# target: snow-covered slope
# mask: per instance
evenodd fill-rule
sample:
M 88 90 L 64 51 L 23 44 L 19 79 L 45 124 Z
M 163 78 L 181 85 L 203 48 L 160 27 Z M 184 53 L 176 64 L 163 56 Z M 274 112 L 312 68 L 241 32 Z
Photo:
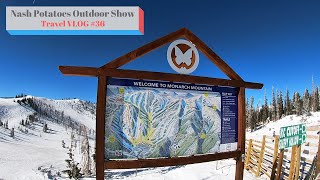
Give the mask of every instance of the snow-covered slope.
M 78 121 L 80 123 L 85 125 L 86 126 L 91 129 L 95 129 L 95 106 L 84 101 L 82 101 L 78 99 L 66 100 L 53 100 L 45 98 L 35 98 L 45 103 L 54 107 L 54 109 L 58 111 L 63 112 L 65 116 L 69 116 L 74 119 Z
M 2 122 L 8 121 L 8 124 L 9 128 L 13 127 L 17 124 L 23 119 L 25 119 L 28 115 L 33 114 L 34 111 L 30 108 L 26 108 L 18 104 L 17 101 L 23 99 L 21 98 L 10 98 L 8 99 L 0 98 L 0 120 L 2 120 Z
M 287 116 L 281 119 L 274 122 L 270 122 L 264 126 L 260 127 L 261 128 L 253 132 L 249 132 L 246 134 L 246 138 L 248 139 L 253 138 L 258 138 L 263 136 L 264 135 L 272 136 L 274 131 L 276 135 L 279 135 L 280 129 L 282 127 L 299 124 L 304 123 L 305 123 L 307 127 L 309 126 L 313 126 L 320 125 L 320 112 L 314 112 L 316 113 L 311 113 L 311 116 L 299 116 L 293 115 Z
M 95 105 L 77 99 L 67 100 L 54 100 L 43 98 L 28 96 L 23 98 L 0 98 L 0 121 L 4 123 L 8 122 L 8 130 L 0 125 L 0 179 L 10 180 L 13 179 L 21 180 L 26 179 L 34 180 L 41 179 L 48 179 L 50 174 L 56 176 L 58 172 L 66 169 L 66 162 L 68 149 L 62 147 L 62 141 L 65 141 L 66 147 L 70 146 L 71 136 L 72 129 L 61 122 L 61 112 L 63 112 L 66 122 L 69 117 L 72 121 L 85 126 L 90 130 L 95 130 Z M 27 98 L 32 98 L 36 101 L 41 102 L 46 107 L 50 107 L 46 113 L 52 112 L 52 115 L 42 115 L 27 103 L 20 102 Z M 75 150 L 75 156 L 77 162 L 81 162 L 80 143 L 84 137 L 76 135 L 77 147 Z M 37 121 L 28 126 L 24 126 L 20 124 L 22 118 L 25 122 L 29 115 L 33 115 L 37 113 Z M 44 124 L 47 124 L 49 130 L 45 133 L 43 130 Z M 94 139 L 91 139 L 90 141 L 92 152 L 94 147 Z M 14 129 L 14 137 L 9 136 L 13 127 Z M 90 131 L 92 132 L 90 137 L 94 138 L 94 131 Z M 59 115 L 57 118 L 53 115 Z

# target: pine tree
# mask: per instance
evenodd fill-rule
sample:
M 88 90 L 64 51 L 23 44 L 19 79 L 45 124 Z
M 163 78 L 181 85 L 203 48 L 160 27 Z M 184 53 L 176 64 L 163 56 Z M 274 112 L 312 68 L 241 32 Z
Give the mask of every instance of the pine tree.
M 93 159 L 92 164 L 92 174 L 95 175 L 96 173 L 96 145 L 95 143 L 94 152 L 92 155 L 92 161 Z
M 85 176 L 89 176 L 91 173 L 91 164 L 90 151 L 90 147 L 87 133 L 86 128 L 83 128 L 83 132 L 85 136 L 82 142 L 81 148 L 82 158 L 82 171 Z
M 311 106 L 310 99 L 310 95 L 308 91 L 308 89 L 306 89 L 303 97 L 303 110 L 308 116 L 310 113 L 311 108 L 310 104 Z
M 249 102 L 248 97 L 245 102 L 246 116 L 246 128 L 249 128 L 250 127 L 250 123 L 249 114 L 250 113 L 249 110 Z
M 289 92 L 288 88 L 287 90 L 286 88 L 285 103 L 285 115 L 290 115 L 292 110 L 291 105 L 290 97 Z
M 45 132 L 45 134 L 48 130 L 48 125 L 45 123 L 43 127 L 43 132 Z
M 66 148 L 65 145 L 65 143 L 63 139 L 62 141 L 62 148 Z
M 69 155 L 69 159 L 64 160 L 67 162 L 67 167 L 68 169 L 61 172 L 67 173 L 67 174 L 71 180 L 71 178 L 77 179 L 81 178 L 83 174 L 81 172 L 81 168 L 78 167 L 79 163 L 76 163 L 74 159 L 73 148 L 71 147 L 70 146 L 69 151 L 67 154 Z
M 12 128 L 10 133 L 10 137 L 14 137 L 14 128 Z
M 264 111 L 260 108 L 259 107 L 259 102 L 256 106 L 255 113 L 256 117 L 255 115 L 256 120 L 256 124 L 260 124 L 262 122 L 261 118 L 262 120 L 262 111 Z
M 266 91 L 265 89 L 264 100 L 264 104 L 262 110 L 263 110 L 262 113 L 262 120 L 264 124 L 267 120 L 269 115 L 269 109 L 267 97 Z
M 318 87 L 316 87 L 313 93 L 312 109 L 313 112 L 315 112 L 319 110 L 319 92 Z
M 294 102 L 294 106 L 296 114 L 297 115 L 301 115 L 302 113 L 302 101 L 300 97 L 300 94 L 297 92 L 296 91 L 294 98 L 295 99 Z
M 250 101 L 249 113 L 248 116 L 250 125 L 251 133 L 255 128 L 256 124 L 255 119 L 254 110 L 253 106 L 254 100 L 253 96 L 251 96 Z
M 283 107 L 283 102 L 282 93 L 280 90 L 278 95 L 277 102 L 277 118 L 280 119 L 281 119 L 284 112 Z
M 275 115 L 277 115 L 276 104 L 276 100 L 274 91 L 274 87 L 272 87 L 272 120 L 275 121 L 277 116 Z

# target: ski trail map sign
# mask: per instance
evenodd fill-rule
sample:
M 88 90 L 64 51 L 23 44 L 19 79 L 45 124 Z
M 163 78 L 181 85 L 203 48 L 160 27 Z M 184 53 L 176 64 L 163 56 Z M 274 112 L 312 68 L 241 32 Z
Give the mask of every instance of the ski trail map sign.
M 107 85 L 107 96 L 105 134 L 105 155 L 106 159 L 136 159 L 187 156 L 202 154 L 235 151 L 237 148 L 237 93 L 236 88 L 174 83 L 159 81 L 144 81 L 128 79 L 121 79 L 109 78 Z
M 98 78 L 96 117 L 96 179 L 103 180 L 105 169 L 126 169 L 185 165 L 232 158 L 236 160 L 235 180 L 243 180 L 245 145 L 245 88 L 261 89 L 264 84 L 245 81 L 227 64 L 199 38 L 185 27 L 155 40 L 115 59 L 99 67 L 59 66 L 59 70 L 65 75 L 94 77 Z M 167 60 L 172 69 L 180 74 L 120 69 L 120 67 L 170 42 L 167 53 Z M 199 56 L 198 51 L 202 53 L 226 75 L 228 79 L 215 78 L 187 75 L 196 70 L 199 63 Z

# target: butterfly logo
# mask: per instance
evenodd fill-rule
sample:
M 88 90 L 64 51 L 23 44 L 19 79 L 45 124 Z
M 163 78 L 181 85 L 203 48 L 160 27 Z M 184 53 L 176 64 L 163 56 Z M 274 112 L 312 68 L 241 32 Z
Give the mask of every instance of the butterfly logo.
M 177 40 L 170 44 L 170 45 L 167 52 L 167 58 L 170 66 L 177 72 L 183 74 L 188 74 L 192 72 L 197 68 L 199 61 L 199 55 L 197 50 L 194 45 L 190 42 L 186 40 Z
M 171 54 L 171 57 L 174 64 L 177 68 L 183 68 L 190 69 L 195 63 L 195 55 L 192 49 L 190 48 L 183 52 L 182 49 L 185 49 L 185 46 L 187 45 L 183 44 L 178 44 L 173 50 Z M 184 46 L 182 45 L 186 45 Z

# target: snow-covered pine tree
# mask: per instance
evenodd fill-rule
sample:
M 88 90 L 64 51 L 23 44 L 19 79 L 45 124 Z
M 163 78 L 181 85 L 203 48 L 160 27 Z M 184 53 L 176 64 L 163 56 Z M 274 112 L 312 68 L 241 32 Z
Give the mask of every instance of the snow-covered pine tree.
M 48 126 L 46 122 L 43 127 L 43 132 L 45 132 L 45 134 L 48 130 Z
M 78 167 L 79 163 L 76 163 L 74 159 L 73 148 L 72 144 L 71 142 L 71 147 L 69 148 L 69 152 L 67 154 L 69 155 L 69 159 L 64 160 L 67 162 L 67 168 L 69 169 L 62 171 L 62 172 L 67 174 L 70 179 L 72 178 L 77 179 L 81 178 L 83 174 L 81 172 L 81 168 Z
M 296 92 L 293 92 L 292 103 L 292 107 L 291 105 L 292 110 L 292 114 L 296 114 L 296 108 L 295 110 L 296 101 L 295 103 L 296 97 Z
M 282 92 L 280 91 L 278 92 L 277 105 L 277 119 L 281 119 L 284 112 L 283 107 L 283 103 Z
M 10 132 L 10 137 L 14 137 L 14 128 L 12 128 Z
M 313 93 L 313 97 L 312 100 L 313 98 L 312 105 L 312 111 L 315 112 L 319 110 L 319 92 L 318 87 L 319 86 L 315 87 L 315 89 Z
M 90 151 L 90 147 L 87 132 L 86 127 L 82 128 L 82 132 L 83 132 L 85 137 L 84 138 L 82 142 L 81 148 L 82 160 L 82 173 L 86 176 L 92 175 L 91 174 L 91 164 Z
M 95 175 L 96 173 L 96 145 L 95 143 L 94 151 L 92 155 L 92 161 L 93 159 L 92 164 L 92 175 Z
M 74 147 L 76 146 L 75 134 L 72 129 L 71 136 L 71 146 Z
M 250 113 L 249 110 L 249 102 L 248 97 L 245 102 L 246 114 L 246 128 L 249 128 L 250 127 L 250 123 L 249 114 Z
M 285 102 L 285 106 L 284 111 L 285 115 L 289 115 L 293 112 L 291 112 L 292 110 L 291 106 L 291 102 L 288 88 L 286 89 Z
M 308 89 L 306 89 L 304 93 L 303 100 L 302 98 L 303 104 L 303 110 L 308 116 L 310 113 L 311 109 L 310 104 L 311 106 L 310 101 L 310 95 L 308 91 Z
M 302 113 L 302 101 L 300 97 L 300 95 L 297 91 L 294 96 L 294 107 L 296 114 L 297 115 L 301 115 Z
M 259 108 L 259 104 L 261 103 L 257 103 L 255 111 L 256 124 L 260 124 L 262 121 L 262 115 L 263 109 L 261 108 Z
M 266 90 L 265 89 L 264 98 L 264 102 L 262 114 L 262 120 L 264 124 L 267 120 L 269 115 L 269 108 L 267 96 Z
M 249 121 L 251 132 L 255 129 L 256 125 L 254 111 L 253 105 L 254 101 L 254 97 L 252 96 L 251 95 L 250 102 L 249 111 L 248 118 L 249 116 Z
M 274 87 L 272 87 L 272 120 L 275 121 L 277 116 L 276 117 L 277 113 L 276 110 L 277 112 L 276 107 L 276 100 L 274 91 Z
M 66 148 L 65 143 L 64 139 L 63 141 L 62 139 L 62 148 Z
M 61 114 L 61 121 L 63 124 L 64 120 L 64 111 L 62 111 Z

